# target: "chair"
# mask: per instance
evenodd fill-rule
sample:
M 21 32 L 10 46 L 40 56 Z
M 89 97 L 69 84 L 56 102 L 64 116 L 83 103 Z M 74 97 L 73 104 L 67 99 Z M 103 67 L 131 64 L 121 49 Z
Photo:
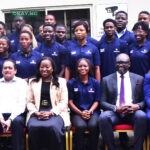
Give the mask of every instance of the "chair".
M 120 125 L 115 125 L 113 128 L 114 132 L 119 132 L 117 133 L 124 132 L 134 132 L 133 126 L 128 124 L 118 124 Z M 150 150 L 148 149 L 147 148 L 147 138 L 144 142 L 143 146 L 143 150 Z M 106 144 L 105 146 L 105 150 L 108 150 L 108 148 Z
M 4 132 L 0 132 L 0 138 L 4 138 L 2 137 L 6 138 L 10 138 L 12 136 L 12 132 L 10 131 L 6 133 Z M 28 150 L 28 135 L 26 129 L 27 128 L 24 128 L 24 132 L 26 135 L 26 150 Z
M 73 126 L 69 128 L 68 129 L 66 132 L 66 150 L 73 150 L 73 133 L 75 133 L 75 127 Z M 90 133 L 91 132 L 87 130 L 83 133 L 86 135 Z

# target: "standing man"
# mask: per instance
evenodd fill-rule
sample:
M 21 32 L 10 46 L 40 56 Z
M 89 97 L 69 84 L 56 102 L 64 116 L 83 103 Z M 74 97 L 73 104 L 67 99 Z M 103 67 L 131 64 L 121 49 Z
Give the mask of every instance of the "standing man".
M 104 111 L 100 116 L 99 119 L 99 125 L 100 131 L 105 142 L 108 146 L 108 150 L 116 150 L 114 139 L 113 130 L 113 126 L 121 123 L 125 123 L 130 124 L 134 126 L 134 150 L 140 150 L 142 149 L 147 130 L 147 120 L 145 112 L 143 110 L 145 106 L 145 104 L 143 94 L 143 77 L 139 75 L 135 74 L 129 72 L 130 63 L 130 59 L 128 55 L 123 53 L 124 54 L 119 54 L 116 58 L 116 72 L 107 76 L 103 78 L 102 85 L 102 95 L 100 105 Z
M 12 133 L 12 140 L 13 150 L 25 150 L 25 135 L 23 130 L 25 123 L 25 116 L 26 98 L 27 84 L 25 80 L 22 79 L 15 76 L 16 72 L 17 72 L 15 64 L 12 60 L 8 59 L 9 60 L 5 60 L 3 64 L 2 69 L 3 78 L 0 79 L 0 124 L 0 130 L 2 130 L 4 132 L 9 132 L 11 129 Z
M 56 43 L 55 36 L 55 31 L 54 26 L 53 26 L 49 24 L 44 24 L 43 27 L 43 41 L 41 43 L 35 50 L 41 53 L 42 56 L 46 56 L 51 57 L 54 61 L 56 65 L 57 69 L 57 74 L 61 77 L 65 76 L 64 75 L 65 67 L 65 61 L 67 61 L 67 59 L 65 55 L 67 50 L 66 49 L 64 46 L 57 42 Z
M 118 54 L 123 53 L 127 53 L 127 46 L 126 42 L 117 38 L 115 34 L 116 30 L 116 21 L 112 19 L 106 19 L 105 21 L 104 19 L 103 25 L 105 34 L 104 35 L 99 42 L 99 47 L 101 62 L 101 67 L 100 65 L 101 72 L 101 76 L 104 77 L 110 74 L 115 72 L 115 59 Z
M 143 22 L 147 24 L 149 27 L 150 23 L 150 13 L 147 11 L 141 11 L 138 15 L 138 22 Z M 148 31 L 147 39 L 150 40 L 150 27 L 149 29 L 149 33 Z
M 56 19 L 54 15 L 52 14 L 47 14 L 46 16 L 45 14 L 44 23 L 45 24 L 56 26 Z
M 10 52 L 12 53 L 17 51 L 19 40 L 19 38 L 21 30 L 21 27 L 24 23 L 25 25 L 25 20 L 23 16 L 16 16 L 13 21 L 15 29 L 15 31 L 9 34 L 11 35 L 7 36 L 9 37 L 10 43 Z
M 120 39 L 124 40 L 126 42 L 127 46 L 130 46 L 134 41 L 135 43 L 135 38 L 133 32 L 131 32 L 127 29 L 128 19 L 128 14 L 124 11 L 119 11 L 115 14 L 116 28 L 116 36 Z

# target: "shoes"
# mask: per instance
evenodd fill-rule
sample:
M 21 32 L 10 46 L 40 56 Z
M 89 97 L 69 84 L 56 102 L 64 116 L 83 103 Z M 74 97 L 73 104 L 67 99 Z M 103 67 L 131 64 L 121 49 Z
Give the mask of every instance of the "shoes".
M 119 136 L 120 144 L 124 150 L 127 150 L 129 147 L 129 138 L 126 132 L 121 132 L 123 133 L 119 133 Z

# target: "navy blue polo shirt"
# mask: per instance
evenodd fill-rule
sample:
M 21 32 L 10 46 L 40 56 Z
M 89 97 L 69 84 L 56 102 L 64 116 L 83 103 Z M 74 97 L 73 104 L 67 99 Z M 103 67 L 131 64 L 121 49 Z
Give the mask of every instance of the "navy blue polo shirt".
M 128 53 L 127 45 L 125 41 L 121 40 L 116 37 L 114 39 L 112 42 L 108 42 L 106 41 L 106 37 L 104 37 L 100 40 L 99 44 L 99 48 L 101 60 L 101 73 L 102 77 L 104 77 L 115 72 L 116 71 L 115 67 L 116 63 L 116 56 L 121 53 Z
M 8 37 L 10 41 L 10 52 L 13 53 L 17 51 L 19 40 L 20 33 L 14 32 L 12 32 Z
M 147 40 L 142 46 L 138 46 L 137 42 L 136 44 L 135 42 L 132 46 L 131 44 L 130 51 L 131 66 L 130 68 L 131 72 L 138 74 L 142 76 L 146 76 L 145 75 L 150 69 L 150 42 Z
M 68 88 L 69 98 L 69 100 L 73 100 L 73 102 L 76 106 L 77 107 L 81 110 L 89 110 L 93 103 L 97 101 L 98 102 L 100 102 L 100 82 L 94 78 L 93 77 L 89 77 L 88 81 L 85 85 L 79 78 L 69 80 L 67 84 Z
M 41 59 L 42 58 L 41 54 L 35 51 L 36 50 L 31 50 L 31 52 L 27 55 L 29 56 L 25 56 L 22 51 L 16 52 L 11 55 L 11 57 L 16 63 L 17 68 L 17 72 L 16 76 L 23 78 L 30 78 L 34 76 L 35 76 L 37 68 L 37 64 Z
M 98 41 L 89 35 L 86 36 L 87 41 L 96 46 L 97 47 L 98 47 L 99 41 Z M 77 37 L 73 38 L 72 42 L 75 42 L 76 44 L 77 40 L 76 38 Z
M 72 75 L 70 76 L 74 75 L 75 69 L 76 71 L 76 67 L 77 61 L 81 58 L 85 58 L 89 59 L 92 66 L 93 67 L 98 65 L 99 67 L 100 65 L 100 57 L 99 53 L 98 48 L 89 42 L 88 42 L 84 45 L 82 46 L 77 43 L 73 42 L 72 45 L 71 43 L 69 48 L 70 52 L 69 65 L 68 65 L 70 69 Z
M 68 59 L 65 54 L 66 54 L 67 51 L 65 47 L 57 42 L 55 40 L 52 44 L 47 46 L 43 41 L 35 50 L 41 53 L 42 56 L 46 56 L 51 57 L 54 61 L 56 65 L 58 75 L 60 73 L 61 69 L 61 65 L 63 65 L 66 63 L 64 62 L 68 60 Z
M 39 41 L 39 43 L 43 42 L 43 40 L 42 36 L 38 34 L 38 35 L 35 36 L 35 37 L 38 43 Z
M 134 34 L 134 33 L 127 30 L 126 30 L 124 34 L 120 37 L 120 39 L 126 42 L 127 46 L 129 46 L 136 41 Z M 116 36 L 117 36 L 117 35 L 116 34 Z

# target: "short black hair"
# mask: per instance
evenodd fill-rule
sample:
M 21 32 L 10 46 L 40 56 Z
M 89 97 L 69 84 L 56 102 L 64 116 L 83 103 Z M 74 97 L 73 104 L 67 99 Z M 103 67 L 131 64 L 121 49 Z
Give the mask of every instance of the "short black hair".
M 115 13 L 115 18 L 117 14 L 118 15 L 120 13 L 121 13 L 125 14 L 128 19 L 128 13 L 124 11 L 120 10 L 122 11 L 119 11 Z
M 140 13 L 139 11 L 139 16 L 141 14 L 145 14 L 150 15 L 150 13 L 147 11 L 141 11 Z
M 55 26 L 51 24 L 43 24 L 43 28 L 47 26 L 49 26 L 53 28 L 55 31 Z
M 139 27 L 143 28 L 141 29 L 147 32 L 149 31 L 149 27 L 148 24 L 147 24 L 144 22 L 138 22 L 136 23 L 135 23 L 132 30 L 134 31 L 138 29 Z
M 89 30 L 89 28 L 88 24 L 84 21 L 82 20 L 80 20 L 76 22 L 73 26 L 73 32 L 74 32 L 76 27 L 82 25 L 83 25 L 86 30 L 87 34 Z
M 104 25 L 108 22 L 112 22 L 116 28 L 116 21 L 113 19 L 109 18 L 105 20 L 104 19 L 103 26 L 104 27 L 106 26 Z

